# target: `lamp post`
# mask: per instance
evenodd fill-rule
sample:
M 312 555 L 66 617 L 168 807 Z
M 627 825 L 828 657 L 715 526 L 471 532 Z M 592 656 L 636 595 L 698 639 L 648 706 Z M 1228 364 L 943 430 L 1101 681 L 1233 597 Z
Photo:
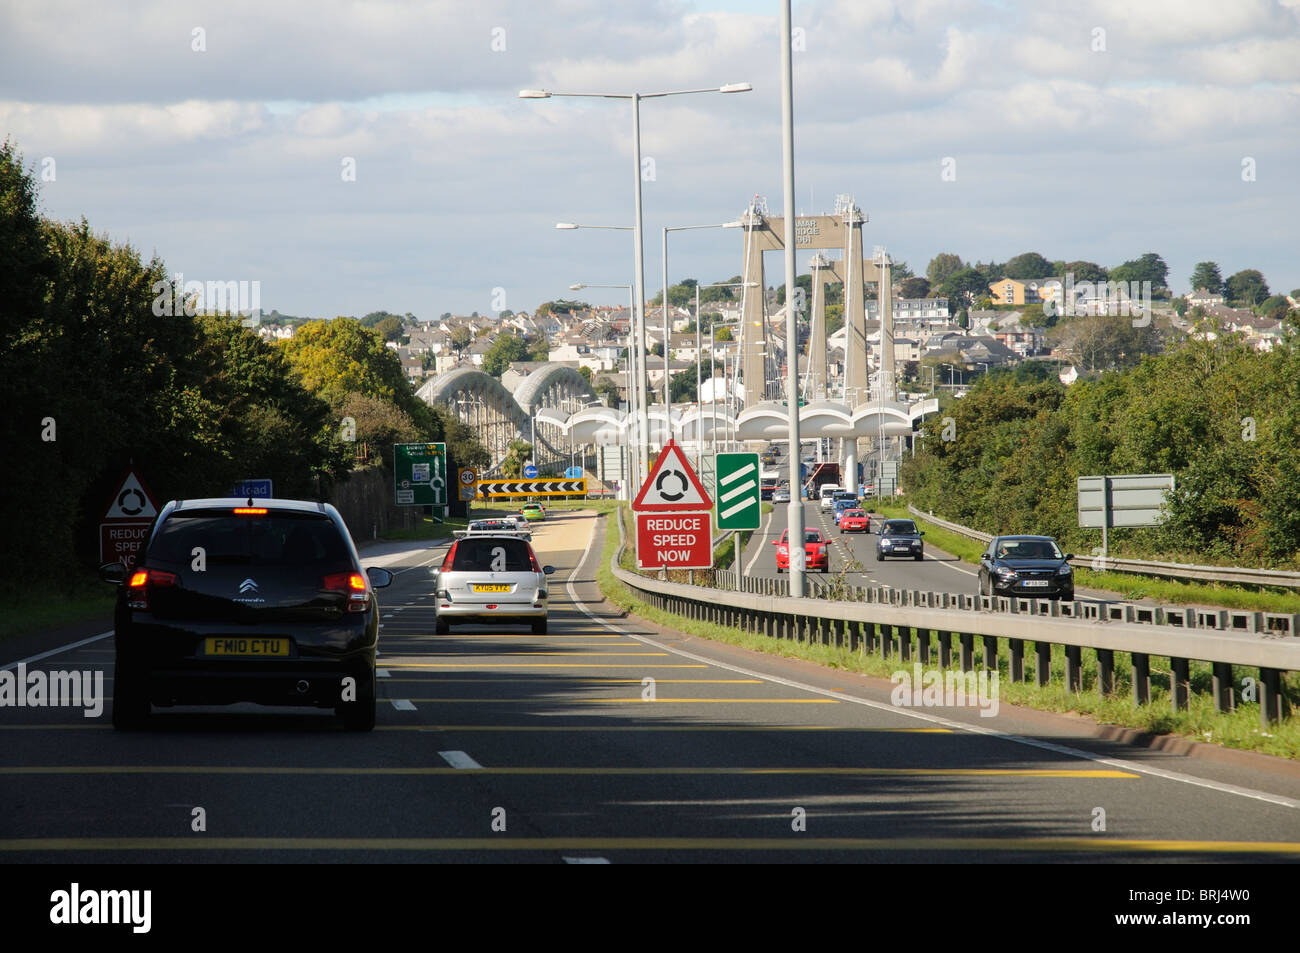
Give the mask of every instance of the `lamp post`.
M 668 435 L 672 437 L 671 420 L 670 340 L 668 268 L 668 233 L 672 231 L 692 230 L 714 228 L 732 228 L 741 227 L 743 223 L 737 221 L 716 224 L 685 226 L 665 226 L 662 230 L 662 278 L 663 282 L 662 307 L 664 330 L 664 401 L 667 417 Z M 697 381 L 697 398 L 698 396 L 698 379 Z
M 635 387 L 635 358 L 632 334 L 629 330 L 628 345 L 628 377 L 629 417 L 636 415 Z M 632 486 L 640 487 L 640 478 L 634 467 L 634 456 L 629 445 L 628 450 L 628 470 L 633 472 L 623 474 L 623 481 L 626 491 L 626 498 L 629 502 L 636 496 Z M 576 283 L 569 286 L 570 290 L 578 291 L 587 288 L 603 288 L 628 290 L 630 298 L 630 315 L 634 314 L 634 287 L 630 285 L 615 285 Z M 625 427 L 625 434 L 630 437 L 630 430 Z M 558 228 L 569 223 L 559 223 Z M 611 228 L 620 228 L 616 226 L 607 226 Z
M 634 304 L 637 348 L 644 354 L 646 343 L 644 305 L 645 299 L 640 128 L 640 101 L 646 99 L 700 93 L 735 93 L 752 91 L 750 83 L 734 83 L 716 87 L 649 93 L 569 93 L 535 89 L 522 89 L 517 95 L 523 99 L 546 99 L 556 97 L 622 99 L 631 100 L 633 125 L 634 195 L 635 224 L 634 233 L 634 269 L 635 279 Z M 638 420 L 639 435 L 638 462 L 643 470 L 648 468 L 647 454 L 649 441 L 648 400 L 644 375 L 637 382 L 639 403 Z
M 792 45 L 791 0 L 783 0 L 781 7 L 781 73 L 783 164 L 783 212 L 788 231 L 784 247 L 786 328 L 787 342 L 787 386 L 789 419 L 788 440 L 791 449 L 799 446 L 799 425 L 797 351 L 797 318 L 794 303 L 795 280 L 796 276 L 795 242 L 791 240 L 795 218 L 794 191 L 795 186 L 794 167 Z M 803 538 L 803 504 L 793 492 L 788 508 L 789 553 L 789 596 L 798 598 L 804 596 L 804 547 L 799 543 Z M 798 453 L 790 453 L 790 486 L 798 486 L 800 477 Z

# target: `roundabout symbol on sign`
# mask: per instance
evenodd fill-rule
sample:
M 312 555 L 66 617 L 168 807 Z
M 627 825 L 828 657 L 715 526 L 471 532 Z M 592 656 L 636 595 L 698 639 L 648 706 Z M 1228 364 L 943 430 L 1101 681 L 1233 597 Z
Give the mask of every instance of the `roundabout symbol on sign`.
M 146 499 L 141 491 L 133 487 L 122 490 L 118 498 L 118 505 L 122 512 L 129 516 L 133 516 L 142 512 L 147 504 Z M 137 505 L 130 507 L 126 505 L 127 498 L 133 496 L 137 501 Z
M 684 474 L 677 470 L 663 469 L 656 480 L 656 489 L 662 498 L 671 502 L 678 501 L 684 497 L 688 488 L 688 483 Z M 665 482 L 669 477 L 675 478 L 678 482 L 680 488 L 676 493 L 669 492 L 664 489 Z

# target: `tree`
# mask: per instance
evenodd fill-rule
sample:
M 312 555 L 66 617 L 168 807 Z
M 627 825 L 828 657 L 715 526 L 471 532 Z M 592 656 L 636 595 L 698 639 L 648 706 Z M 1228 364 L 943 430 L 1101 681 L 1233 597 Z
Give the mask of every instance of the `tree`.
M 403 331 L 403 323 L 401 319 L 395 316 L 390 315 L 378 321 L 374 326 L 374 330 L 382 336 L 387 341 L 398 341 L 402 337 Z
M 968 306 L 982 296 L 988 293 L 988 284 L 983 274 L 973 268 L 964 268 L 950 274 L 943 282 L 941 289 L 945 297 L 961 306 Z
M 932 286 L 936 287 L 943 284 L 949 276 L 965 267 L 959 255 L 948 253 L 940 253 L 933 258 L 927 267 L 926 275 Z
M 526 462 L 532 458 L 533 446 L 528 441 L 516 440 L 509 444 L 506 455 L 501 464 L 501 472 L 503 477 L 514 479 L 522 478 L 522 471 Z
M 451 349 L 456 353 L 458 361 L 462 355 L 465 349 L 469 347 L 473 340 L 473 336 L 469 327 L 461 325 L 454 328 L 450 331 L 450 340 L 449 342 Z
M 892 263 L 891 272 L 891 278 L 895 281 L 904 281 L 915 277 L 907 262 L 902 261 Z
M 715 334 L 715 341 L 720 342 L 729 342 L 733 340 L 731 329 L 727 327 L 718 328 Z
M 536 362 L 546 362 L 549 357 L 549 342 L 544 335 L 539 334 L 535 336 L 525 336 L 525 342 L 527 354 L 526 360 Z
M 1257 310 L 1260 315 L 1269 319 L 1280 321 L 1284 319 L 1290 309 L 1289 303 L 1286 297 L 1282 295 L 1272 295 L 1259 305 Z
M 1062 274 L 1072 274 L 1076 283 L 1085 282 L 1099 282 L 1108 280 L 1108 270 L 1093 262 L 1079 260 L 1066 263 Z
M 1159 353 L 1159 342 L 1152 327 L 1134 327 L 1131 318 L 1105 315 L 1081 315 L 1062 322 L 1055 327 L 1049 336 L 1049 341 L 1067 352 L 1074 363 L 1092 370 L 1101 370 L 1127 367 L 1135 364 L 1145 355 Z
M 844 306 L 841 304 L 830 304 L 828 303 L 825 308 L 826 332 L 827 338 L 834 334 L 844 326 Z
M 1212 294 L 1222 294 L 1225 289 L 1224 282 L 1218 264 L 1212 261 L 1204 261 L 1196 265 L 1190 278 L 1191 289 L 1195 292 L 1201 288 Z
M 536 314 L 540 316 L 551 314 L 568 314 L 574 311 L 583 311 L 591 309 L 591 305 L 586 302 L 559 299 L 557 300 L 544 302 L 536 308 Z
M 1127 261 L 1111 270 L 1109 280 L 1120 282 L 1136 283 L 1140 285 L 1144 282 L 1150 282 L 1152 291 L 1164 292 L 1167 288 L 1168 266 L 1158 254 L 1149 252 L 1134 260 Z
M 694 401 L 696 394 L 696 371 L 692 368 L 675 373 L 672 377 L 670 383 L 670 398 L 675 403 L 684 403 Z
M 594 389 L 597 395 L 604 401 L 607 406 L 616 408 L 620 401 L 620 393 L 618 385 L 612 378 L 602 376 L 596 384 Z
M 924 298 L 929 294 L 931 285 L 927 278 L 912 277 L 902 280 L 899 291 L 901 298 L 910 299 Z
M 1043 256 L 1036 252 L 1028 252 L 1015 256 L 1008 260 L 1004 268 L 1004 276 L 1020 280 L 1052 277 L 1054 273 L 1052 264 Z
M 1236 306 L 1253 307 L 1269 297 L 1269 289 L 1262 273 L 1257 270 L 1251 269 L 1237 272 L 1226 280 L 1227 293 L 1230 303 Z
M 523 338 L 508 334 L 500 334 L 484 354 L 482 367 L 485 373 L 500 378 L 509 364 L 526 360 L 528 355 L 527 346 Z
M 1051 327 L 1056 323 L 1057 317 L 1055 309 L 1050 317 L 1045 315 L 1042 303 L 1035 302 L 1024 306 L 1021 310 L 1020 325 L 1028 327 Z
M 578 372 L 587 382 L 590 386 L 593 380 L 593 373 L 590 367 L 586 365 L 583 365 L 578 368 Z

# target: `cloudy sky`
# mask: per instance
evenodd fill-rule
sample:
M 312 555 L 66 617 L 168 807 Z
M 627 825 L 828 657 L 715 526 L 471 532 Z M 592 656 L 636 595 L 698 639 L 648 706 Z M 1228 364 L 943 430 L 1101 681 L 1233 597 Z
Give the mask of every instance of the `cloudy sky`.
M 446 311 L 530 310 L 576 283 L 629 284 L 632 272 L 631 236 L 611 231 L 555 231 L 556 221 L 626 226 L 633 221 L 631 105 L 606 99 L 520 100 L 521 87 L 571 92 L 652 92 L 750 82 L 754 92 L 655 99 L 642 104 L 647 287 L 652 296 L 660 285 L 660 227 L 731 221 L 756 193 L 781 210 L 779 3 L 774 0 L 495 0 L 441 2 L 306 0 L 6 0 L 0 7 L 0 128 L 42 177 L 42 210 L 54 219 L 80 218 L 193 280 L 260 281 L 262 308 L 315 317 L 387 310 L 430 318 Z M 1300 285 L 1300 0 L 802 0 L 794 5 L 797 210 L 830 212 L 837 193 L 849 193 L 871 219 L 863 235 L 921 273 L 936 252 L 999 262 L 1025 250 L 1112 266 L 1151 250 L 1163 255 L 1180 292 L 1198 260 L 1217 260 L 1225 274 L 1258 267 L 1276 292 Z M 705 230 L 671 236 L 670 277 L 722 280 L 741 271 L 740 233 Z M 580 296 L 600 304 L 626 301 L 625 292 L 589 290 Z M 768 255 L 768 284 L 781 282 L 779 255 Z

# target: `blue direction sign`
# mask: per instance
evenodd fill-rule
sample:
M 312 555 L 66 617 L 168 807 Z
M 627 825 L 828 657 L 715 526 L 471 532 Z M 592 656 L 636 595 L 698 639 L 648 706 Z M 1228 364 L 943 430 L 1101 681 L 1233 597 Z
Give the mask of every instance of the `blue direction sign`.
M 271 479 L 249 479 L 235 484 L 232 488 L 230 495 L 234 497 L 248 497 L 269 499 L 273 497 L 273 484 Z
M 523 476 L 528 479 L 533 479 L 537 477 L 539 473 L 538 467 L 534 465 L 530 464 L 523 467 Z
M 577 479 L 583 477 L 583 469 L 579 466 L 572 466 L 567 468 L 564 475 L 566 479 Z

